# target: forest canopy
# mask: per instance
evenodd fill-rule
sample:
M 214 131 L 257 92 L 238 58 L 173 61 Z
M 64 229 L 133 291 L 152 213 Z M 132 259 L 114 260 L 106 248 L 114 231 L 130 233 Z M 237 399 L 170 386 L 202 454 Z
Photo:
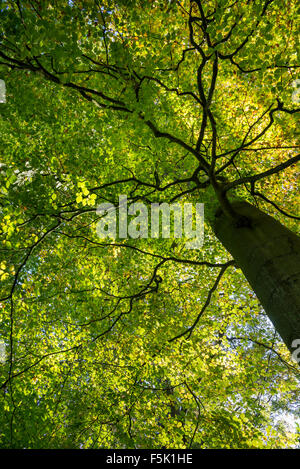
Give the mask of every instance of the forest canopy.
M 299 9 L 295 0 L 68 0 L 0 1 L 0 73 L 2 96 L 0 104 L 0 241 L 0 404 L 0 448 L 291 448 L 299 446 L 299 373 L 300 347 L 299 128 Z M 185 236 L 174 236 L 174 221 L 167 236 L 142 236 L 142 219 L 135 223 L 136 236 L 100 237 L 97 227 L 103 218 L 101 203 L 117 207 L 121 196 L 130 204 L 141 204 L 127 216 L 131 222 L 142 206 L 151 211 L 152 204 L 204 205 L 203 245 L 189 250 Z M 150 217 L 145 228 L 151 232 Z

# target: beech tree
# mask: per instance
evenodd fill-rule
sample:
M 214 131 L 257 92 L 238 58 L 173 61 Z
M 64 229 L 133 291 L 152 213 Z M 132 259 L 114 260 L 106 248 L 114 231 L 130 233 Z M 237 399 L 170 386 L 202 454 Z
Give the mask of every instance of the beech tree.
M 1 104 L 1 150 L 1 310 L 0 337 L 2 341 L 1 382 L 1 447 L 20 448 L 269 448 L 292 447 L 297 444 L 297 429 L 289 421 L 299 414 L 298 365 L 300 338 L 300 263 L 298 162 L 300 158 L 297 129 L 299 106 L 297 70 L 297 2 L 280 0 L 140 0 L 24 1 L 1 1 L 0 77 L 5 83 L 6 95 Z M 186 249 L 186 239 L 174 237 L 98 238 L 99 205 L 105 202 L 118 206 L 119 195 L 126 195 L 128 203 L 143 202 L 147 208 L 153 203 L 204 203 L 204 243 L 201 249 Z

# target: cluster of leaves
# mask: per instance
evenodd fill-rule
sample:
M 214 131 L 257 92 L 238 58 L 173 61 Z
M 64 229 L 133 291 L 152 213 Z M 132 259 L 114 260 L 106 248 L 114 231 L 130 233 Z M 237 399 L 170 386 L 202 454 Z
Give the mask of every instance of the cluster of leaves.
M 292 97 L 296 66 L 295 2 L 275 1 L 102 1 L 1 1 L 1 33 L 0 69 L 7 88 L 7 103 L 1 105 L 1 155 L 0 178 L 1 248 L 0 252 L 1 304 L 0 339 L 6 343 L 7 360 L 0 364 L 0 385 L 1 391 L 0 446 L 20 448 L 288 448 L 297 445 L 297 433 L 280 419 L 283 412 L 297 415 L 299 373 L 237 266 L 216 239 L 208 223 L 205 227 L 205 243 L 200 251 L 187 251 L 183 239 L 98 239 L 96 205 L 108 201 L 117 205 L 119 194 L 127 194 L 129 202 L 205 202 L 206 213 L 210 215 L 220 183 L 236 197 L 255 202 L 296 232 L 298 216 L 293 216 L 299 200 L 297 169 L 290 163 L 265 179 L 252 177 L 296 158 L 296 122 Z

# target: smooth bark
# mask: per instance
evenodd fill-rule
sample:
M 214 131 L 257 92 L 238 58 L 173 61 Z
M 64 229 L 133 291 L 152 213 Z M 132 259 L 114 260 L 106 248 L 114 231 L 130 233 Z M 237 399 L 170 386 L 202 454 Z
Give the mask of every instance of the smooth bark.
M 243 272 L 261 303 L 266 313 L 272 322 L 275 328 L 291 352 L 295 351 L 294 339 L 300 339 L 300 238 L 273 218 L 255 207 L 246 202 L 235 202 L 232 206 L 237 213 L 250 221 L 250 225 L 239 223 L 225 216 L 221 210 L 216 211 L 213 226 L 216 235 L 223 245 L 232 255 Z

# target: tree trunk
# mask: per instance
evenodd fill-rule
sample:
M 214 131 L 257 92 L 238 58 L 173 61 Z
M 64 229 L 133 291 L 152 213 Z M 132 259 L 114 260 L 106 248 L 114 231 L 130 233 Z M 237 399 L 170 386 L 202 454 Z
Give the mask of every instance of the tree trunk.
M 220 210 L 216 213 L 213 226 L 216 235 L 223 245 L 232 255 L 241 269 L 261 303 L 265 311 L 288 348 L 292 353 L 296 349 L 292 344 L 294 339 L 300 339 L 300 238 L 273 218 L 246 202 L 237 202 L 232 204 L 234 211 L 250 220 L 250 226 L 242 226 L 238 227 L 236 223 L 230 219 Z

